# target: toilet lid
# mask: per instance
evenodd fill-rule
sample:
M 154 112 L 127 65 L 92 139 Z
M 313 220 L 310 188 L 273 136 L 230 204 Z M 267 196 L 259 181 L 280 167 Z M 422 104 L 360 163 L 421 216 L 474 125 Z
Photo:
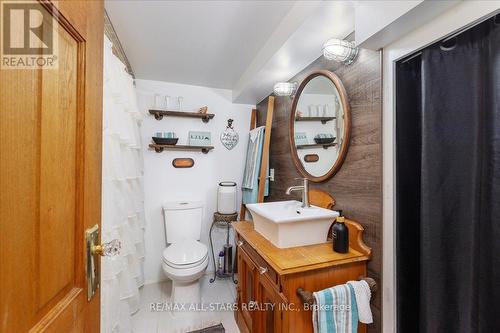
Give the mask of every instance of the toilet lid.
M 193 240 L 183 240 L 172 244 L 166 248 L 163 252 L 163 258 L 170 263 L 177 265 L 187 265 L 198 262 L 205 258 L 208 252 L 207 247 L 203 244 L 197 241 Z

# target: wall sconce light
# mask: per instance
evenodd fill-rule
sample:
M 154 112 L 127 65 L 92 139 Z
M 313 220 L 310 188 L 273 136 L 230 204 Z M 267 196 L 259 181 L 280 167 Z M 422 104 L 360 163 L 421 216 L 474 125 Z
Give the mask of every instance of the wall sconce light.
M 338 39 L 329 39 L 323 46 L 323 54 L 326 59 L 344 63 L 346 65 L 352 64 L 358 53 L 358 49 L 354 42 L 349 42 L 344 40 Z
M 296 90 L 297 86 L 297 82 L 279 82 L 275 84 L 273 89 L 275 96 L 293 96 Z

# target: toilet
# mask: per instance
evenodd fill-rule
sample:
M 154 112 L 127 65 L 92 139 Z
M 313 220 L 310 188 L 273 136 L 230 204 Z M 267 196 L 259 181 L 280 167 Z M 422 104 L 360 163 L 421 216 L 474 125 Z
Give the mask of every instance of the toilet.
M 162 268 L 168 278 L 172 280 L 172 292 L 171 303 L 201 303 L 199 278 L 205 273 L 208 263 L 208 249 L 200 240 L 203 213 L 203 206 L 202 202 L 195 201 L 189 202 L 185 201 L 183 202 L 168 202 L 163 205 L 164 220 L 166 235 L 167 247 L 162 254 Z

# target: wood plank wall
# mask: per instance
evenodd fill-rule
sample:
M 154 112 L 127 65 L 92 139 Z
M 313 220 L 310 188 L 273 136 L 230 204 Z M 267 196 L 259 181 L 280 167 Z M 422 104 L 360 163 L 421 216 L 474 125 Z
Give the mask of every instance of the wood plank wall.
M 291 80 L 300 83 L 312 70 L 327 69 L 338 75 L 344 84 L 350 100 L 352 116 L 352 133 L 350 145 L 345 162 L 339 172 L 332 179 L 320 184 L 311 183 L 311 188 L 317 188 L 332 194 L 337 201 L 335 209 L 341 209 L 346 217 L 358 221 L 365 229 L 364 240 L 373 250 L 372 259 L 368 266 L 368 275 L 376 280 L 381 287 L 382 249 L 382 116 L 381 88 L 382 84 L 381 73 L 381 53 L 362 49 L 356 61 L 351 66 L 344 66 L 320 57 Z M 298 196 L 292 197 L 285 195 L 286 188 L 299 182 L 293 179 L 300 176 L 294 166 L 290 153 L 288 128 L 289 114 L 291 110 L 292 99 L 287 97 L 276 97 L 270 149 L 270 167 L 275 169 L 275 181 L 270 183 L 270 195 L 265 201 L 287 200 L 294 198 L 300 200 Z M 372 307 L 375 323 L 368 326 L 368 332 L 381 332 L 381 294 L 379 291 L 372 302 Z M 264 125 L 267 98 L 258 104 L 258 126 Z

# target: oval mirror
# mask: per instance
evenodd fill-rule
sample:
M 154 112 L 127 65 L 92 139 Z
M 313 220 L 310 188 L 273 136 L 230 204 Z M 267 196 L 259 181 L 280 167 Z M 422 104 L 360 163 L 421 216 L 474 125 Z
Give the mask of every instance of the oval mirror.
M 346 92 L 342 82 L 333 72 L 322 70 L 312 73 L 301 83 L 294 98 L 290 117 L 289 130 L 291 153 L 295 165 L 302 176 L 314 182 L 322 182 L 333 176 L 340 168 L 345 158 L 349 143 L 351 127 L 350 109 Z

